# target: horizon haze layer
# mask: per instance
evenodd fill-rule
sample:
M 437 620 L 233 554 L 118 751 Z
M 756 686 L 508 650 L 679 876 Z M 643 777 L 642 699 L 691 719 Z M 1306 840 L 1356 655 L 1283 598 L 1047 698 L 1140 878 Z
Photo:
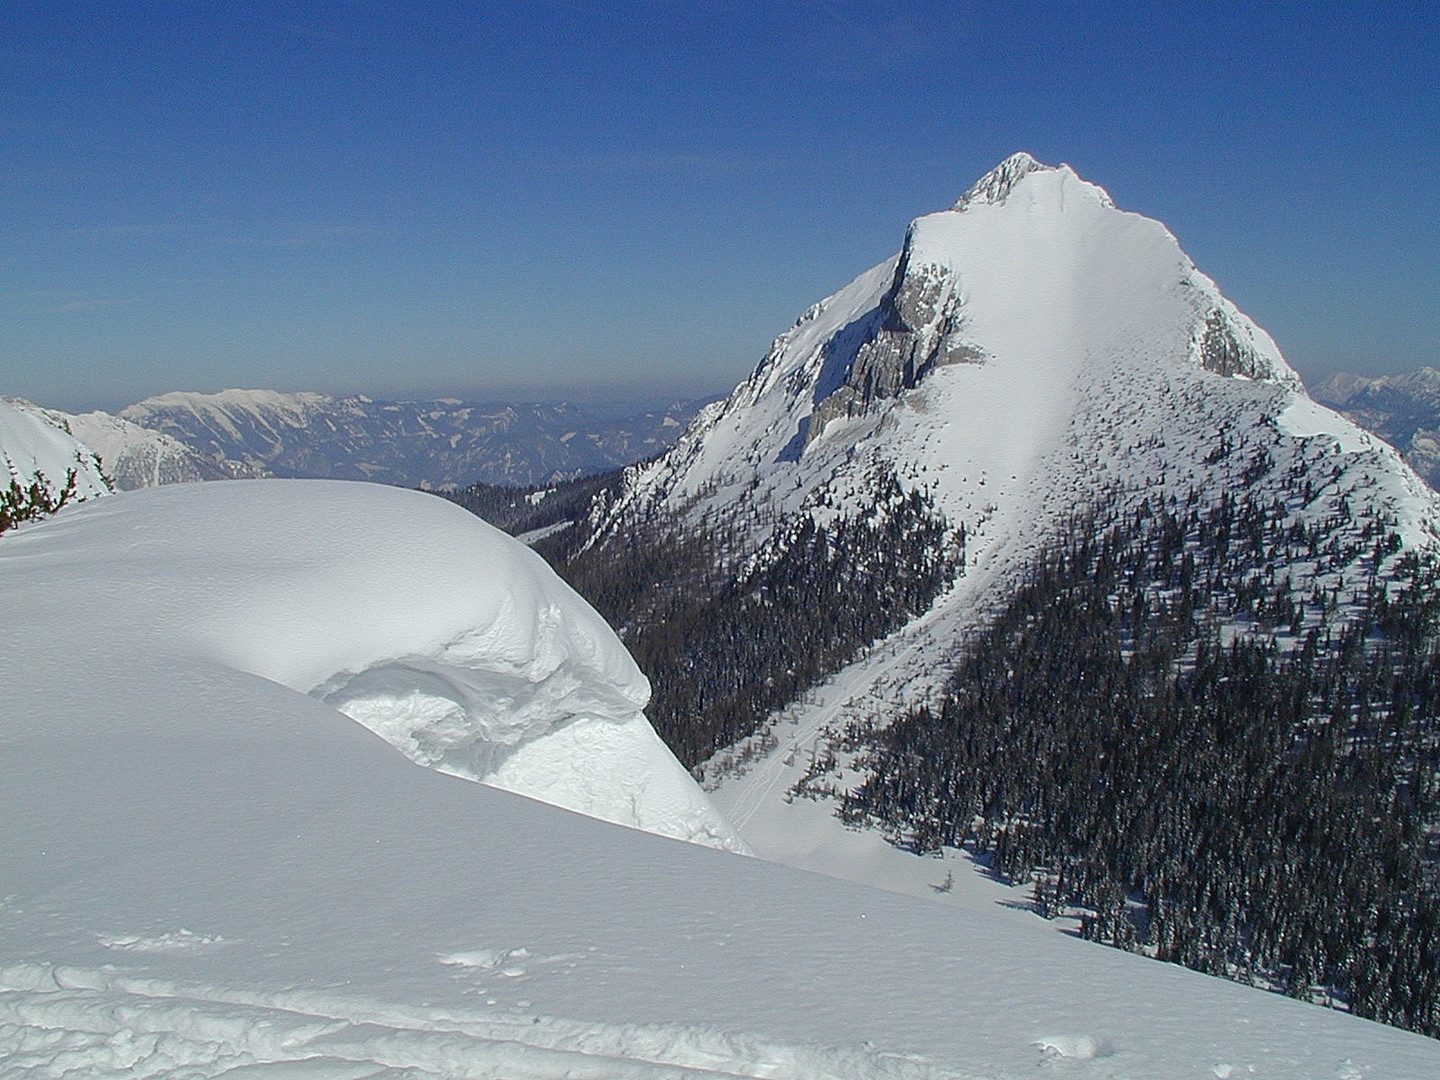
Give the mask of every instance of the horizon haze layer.
M 1289 359 L 1313 381 L 1338 368 L 1369 374 L 1440 364 L 1440 208 L 1433 191 L 1440 146 L 1418 134 L 1440 127 L 1440 14 L 1421 6 L 1135 8 L 1047 3 L 1013 9 L 924 2 L 897 6 L 803 0 L 706 6 L 631 0 L 599 5 L 546 0 L 535 3 L 348 5 L 273 2 L 253 9 L 64 3 L 11 12 L 3 48 L 0 306 L 0 387 L 57 408 L 126 404 L 163 391 L 256 387 L 393 397 L 534 395 L 536 389 L 664 387 L 667 394 L 719 393 L 743 379 L 796 310 L 885 256 L 909 219 L 948 206 L 971 180 L 1017 149 L 1073 166 L 1134 210 L 1168 223 L 1238 306 L 1271 331 Z

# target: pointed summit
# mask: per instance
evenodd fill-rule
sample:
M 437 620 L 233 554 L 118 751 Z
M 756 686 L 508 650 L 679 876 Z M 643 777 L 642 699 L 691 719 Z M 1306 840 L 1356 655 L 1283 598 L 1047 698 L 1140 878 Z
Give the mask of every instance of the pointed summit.
M 1028 174 L 1038 171 L 1053 171 L 1056 167 L 1042 164 L 1028 153 L 1021 150 L 1007 158 L 983 176 L 963 194 L 951 209 L 960 211 L 974 204 L 1001 204 L 1017 183 Z

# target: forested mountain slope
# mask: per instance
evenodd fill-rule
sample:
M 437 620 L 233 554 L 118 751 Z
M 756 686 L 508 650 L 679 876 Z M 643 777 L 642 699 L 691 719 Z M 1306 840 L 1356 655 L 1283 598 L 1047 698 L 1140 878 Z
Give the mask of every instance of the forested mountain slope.
M 650 717 L 685 762 L 702 767 L 724 809 L 763 830 L 776 858 L 810 848 L 813 823 L 787 800 L 806 793 L 918 850 L 965 843 L 1007 880 L 1038 879 L 1040 908 L 1084 915 L 1090 936 L 1440 1033 L 1428 931 L 1433 896 L 1437 726 L 1428 680 L 1435 630 L 1427 598 L 1437 544 L 1437 498 L 1387 445 L 1309 398 L 1269 337 L 1224 298 L 1160 223 L 1118 209 L 1101 188 L 1020 154 L 999 165 L 948 210 L 915 220 L 900 253 L 808 310 L 727 400 L 705 409 L 673 448 L 598 501 L 587 527 L 540 543 L 618 628 L 657 688 Z M 1216 783 L 1183 779 L 1203 761 Z

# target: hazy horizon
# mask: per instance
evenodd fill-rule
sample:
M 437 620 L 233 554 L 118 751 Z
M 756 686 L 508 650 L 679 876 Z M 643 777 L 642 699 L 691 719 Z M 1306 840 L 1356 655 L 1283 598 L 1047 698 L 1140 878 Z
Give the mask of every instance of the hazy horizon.
M 387 396 L 496 396 L 516 387 L 730 388 L 804 309 L 898 250 L 912 218 L 947 207 L 982 173 L 1022 148 L 1106 188 L 1119 207 L 1164 221 L 1203 272 L 1274 338 L 1306 379 L 1440 364 L 1440 146 L 1426 135 L 1440 128 L 1440 13 L 1420 6 L 965 4 L 798 0 L 720 5 L 657 0 L 348 4 L 275 0 L 249 5 L 63 2 L 9 11 L 0 74 L 0 391 L 56 406 L 129 403 L 166 390 L 259 387 Z

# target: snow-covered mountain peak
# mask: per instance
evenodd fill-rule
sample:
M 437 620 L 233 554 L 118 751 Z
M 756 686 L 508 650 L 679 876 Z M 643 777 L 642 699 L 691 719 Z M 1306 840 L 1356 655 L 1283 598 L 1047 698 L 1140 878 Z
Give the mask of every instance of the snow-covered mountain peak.
M 1030 173 L 1041 170 L 1050 170 L 1054 168 L 1041 163 L 1028 153 L 1021 151 L 1008 157 L 978 180 L 957 200 L 952 209 L 959 211 L 971 205 L 1003 203 L 1016 184 Z
M 1104 190 L 1079 178 L 1069 165 L 1050 166 L 1040 162 L 1027 153 L 1022 151 L 1010 156 L 974 183 L 956 202 L 950 209 L 957 212 L 984 205 L 1003 205 L 1026 179 L 1037 174 L 1049 177 L 1044 186 L 1026 185 L 1036 196 L 1043 190 L 1062 191 L 1064 185 L 1080 185 L 1106 206 L 1113 206 L 1113 202 Z
M 118 490 L 131 490 L 144 487 L 217 479 L 232 479 L 259 476 L 261 471 L 241 462 L 229 461 L 220 455 L 206 455 L 189 447 L 170 435 L 101 411 L 94 411 L 76 415 L 40 407 L 11 398 L 11 404 L 77 440 L 98 456 L 104 474 Z
M 902 251 L 819 303 L 777 339 L 750 379 L 726 402 L 701 414 L 671 453 L 639 474 L 634 496 L 642 502 L 658 495 L 675 507 L 759 477 L 756 492 L 781 482 L 772 464 L 802 464 L 801 476 L 787 479 L 786 508 L 798 508 L 816 484 L 832 484 L 837 469 L 865 471 L 864 461 L 882 457 L 905 472 L 930 477 L 947 515 L 983 513 L 994 492 L 973 490 L 983 476 L 1005 475 L 1021 487 L 1064 442 L 1082 401 L 1110 385 L 1124 386 L 1139 412 L 1154 410 L 1141 387 L 1196 375 L 1208 386 L 1215 376 L 1301 389 L 1273 341 L 1221 295 L 1160 222 L 1116 208 L 1106 193 L 1065 166 L 1044 167 L 1028 155 L 1015 155 L 979 182 L 957 208 L 929 214 L 912 221 Z

